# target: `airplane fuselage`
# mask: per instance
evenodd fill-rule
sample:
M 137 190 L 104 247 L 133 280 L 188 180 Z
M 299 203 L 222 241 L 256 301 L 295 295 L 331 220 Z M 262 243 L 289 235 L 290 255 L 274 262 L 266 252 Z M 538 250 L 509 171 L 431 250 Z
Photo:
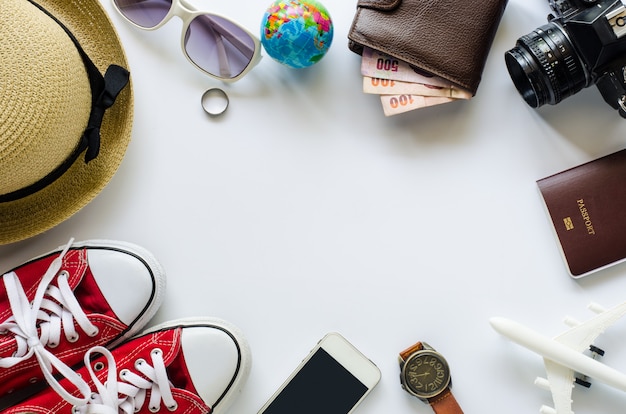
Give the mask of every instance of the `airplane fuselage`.
M 626 375 L 579 352 L 557 341 L 544 336 L 529 328 L 521 324 L 505 318 L 498 317 L 490 318 L 490 323 L 496 331 L 516 343 L 546 358 L 571 369 L 576 372 L 597 380 L 622 391 L 626 391 Z

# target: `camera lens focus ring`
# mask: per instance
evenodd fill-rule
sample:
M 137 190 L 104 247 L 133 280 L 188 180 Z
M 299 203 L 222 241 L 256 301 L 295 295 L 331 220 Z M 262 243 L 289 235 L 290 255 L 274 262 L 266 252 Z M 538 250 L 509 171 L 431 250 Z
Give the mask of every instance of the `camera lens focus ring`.
M 526 44 L 530 50 L 531 54 L 539 61 L 539 67 L 543 69 L 543 74 L 549 84 L 548 88 L 549 94 L 553 95 L 551 99 L 547 99 L 548 102 L 552 101 L 557 102 L 561 101 L 561 94 L 558 85 L 558 76 L 554 69 L 553 62 L 554 59 L 548 59 L 555 56 L 550 51 L 549 45 L 547 43 L 541 36 L 537 36 L 541 33 L 535 32 L 531 33 L 536 36 L 527 35 L 523 36 L 519 39 Z M 542 101 L 537 105 L 540 106 L 546 103 L 546 101 Z
M 529 34 L 519 38 L 515 47 L 505 54 L 505 59 L 508 71 L 516 87 L 526 102 L 532 107 L 536 108 L 547 103 L 555 104 L 579 91 L 587 85 L 586 73 L 582 63 L 562 26 L 553 22 L 540 27 Z

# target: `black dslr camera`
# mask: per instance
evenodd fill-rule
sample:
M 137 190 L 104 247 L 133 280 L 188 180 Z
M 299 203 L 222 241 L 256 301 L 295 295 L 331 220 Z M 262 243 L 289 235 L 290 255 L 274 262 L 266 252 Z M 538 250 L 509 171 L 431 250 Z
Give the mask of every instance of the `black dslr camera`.
M 531 107 L 536 108 L 547 103 L 553 105 L 593 84 L 597 86 L 605 101 L 626 119 L 626 0 L 582 0 L 549 0 L 550 7 L 556 13 L 548 16 L 548 23 L 538 28 L 529 34 L 519 38 L 514 48 L 505 53 L 505 61 L 510 75 L 517 89 L 524 99 Z

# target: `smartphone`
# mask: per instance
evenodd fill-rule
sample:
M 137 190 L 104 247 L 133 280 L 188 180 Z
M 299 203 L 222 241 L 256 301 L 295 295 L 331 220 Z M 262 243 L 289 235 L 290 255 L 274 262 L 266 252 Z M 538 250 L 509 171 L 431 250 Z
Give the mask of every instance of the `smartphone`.
M 380 380 L 381 374 L 377 366 L 347 341 L 344 337 L 337 333 L 329 333 L 321 339 L 309 354 L 260 410 L 258 414 L 318 414 L 322 412 L 326 414 L 344 414 L 351 413 L 354 409 L 368 394 Z

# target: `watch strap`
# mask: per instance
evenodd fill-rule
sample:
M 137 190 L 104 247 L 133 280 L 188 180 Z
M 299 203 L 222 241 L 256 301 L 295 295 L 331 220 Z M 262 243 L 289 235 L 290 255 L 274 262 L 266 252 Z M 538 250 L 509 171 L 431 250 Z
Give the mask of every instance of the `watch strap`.
M 452 393 L 450 388 L 448 387 L 439 395 L 428 400 L 429 403 L 433 409 L 436 414 L 464 414 L 460 406 L 454 397 Z
M 406 361 L 409 356 L 415 352 L 420 351 L 424 349 L 423 343 L 422 342 L 418 342 L 399 353 L 400 358 L 404 361 Z

